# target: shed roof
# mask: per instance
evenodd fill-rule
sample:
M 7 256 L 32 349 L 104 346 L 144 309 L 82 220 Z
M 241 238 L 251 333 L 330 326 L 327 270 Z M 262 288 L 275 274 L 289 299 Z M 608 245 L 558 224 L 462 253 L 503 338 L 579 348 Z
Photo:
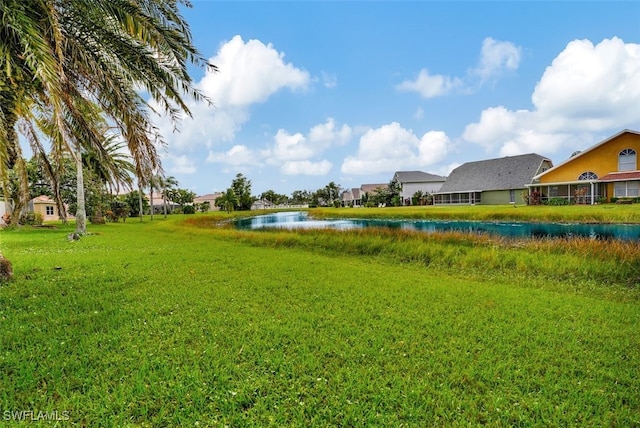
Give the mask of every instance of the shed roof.
M 618 172 L 610 173 L 602 177 L 601 177 L 599 181 L 606 182 L 624 181 L 633 180 L 640 180 L 640 171 L 629 171 L 627 172 Z
M 483 191 L 517 189 L 525 187 L 539 171 L 543 161 L 551 161 L 540 155 L 532 153 L 529 154 L 506 157 L 466 163 L 453 170 L 438 193 L 452 193 L 466 191 Z

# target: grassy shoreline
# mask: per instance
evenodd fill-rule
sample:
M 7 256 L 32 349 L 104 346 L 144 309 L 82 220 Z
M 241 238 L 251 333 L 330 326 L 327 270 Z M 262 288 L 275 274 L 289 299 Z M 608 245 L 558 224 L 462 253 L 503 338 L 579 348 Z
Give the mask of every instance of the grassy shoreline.
M 568 223 L 618 223 L 635 224 L 640 223 L 640 205 L 626 205 L 602 204 L 600 205 L 545 206 L 510 205 L 444 206 L 416 206 L 373 208 L 313 208 L 309 210 L 311 215 L 319 217 L 391 218 L 432 219 L 447 219 L 489 221 L 553 222 Z
M 15 280 L 0 287 L 0 410 L 66 411 L 70 418 L 59 426 L 374 426 L 465 426 L 472 425 L 631 426 L 639 424 L 640 311 L 638 287 L 590 276 L 621 257 L 636 257 L 628 248 L 615 250 L 598 262 L 594 248 L 530 248 L 508 244 L 464 241 L 453 235 L 426 240 L 409 234 L 400 236 L 321 233 L 241 232 L 218 226 L 233 215 L 213 214 L 90 226 L 92 234 L 75 243 L 65 240 L 72 227 L 0 231 L 1 250 L 14 264 Z M 571 264 L 584 272 L 561 280 L 540 276 L 534 262 L 542 257 L 552 272 Z M 48 425 L 48 421 L 22 421 L 23 425 Z M 524 268 L 515 275 L 508 272 L 520 263 Z

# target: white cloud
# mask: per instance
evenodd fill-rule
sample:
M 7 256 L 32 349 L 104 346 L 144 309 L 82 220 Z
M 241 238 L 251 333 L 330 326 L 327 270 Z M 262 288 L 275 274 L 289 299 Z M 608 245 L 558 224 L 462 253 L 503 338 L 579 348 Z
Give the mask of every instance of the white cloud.
M 306 159 L 315 155 L 315 148 L 307 143 L 307 139 L 300 133 L 298 133 L 291 135 L 287 131 L 280 129 L 274 137 L 275 143 L 273 150 L 273 155 L 276 159 L 284 161 Z
M 441 161 L 447 152 L 450 143 L 448 138 L 444 132 L 431 131 L 419 138 L 410 130 L 404 129 L 397 121 L 374 129 L 370 129 L 361 137 L 357 156 L 350 156 L 344 160 L 341 171 L 346 174 L 370 174 L 384 172 L 391 172 L 404 169 L 423 168 Z
M 230 41 L 223 43 L 215 56 L 209 60 L 218 66 L 220 72 L 214 73 L 209 72 L 195 85 L 215 104 L 211 107 L 205 103 L 187 102 L 194 118 L 185 118 L 178 124 L 180 132 L 173 132 L 173 125 L 167 117 L 157 118 L 156 124 L 167 143 L 171 157 L 176 158 L 201 146 L 210 148 L 220 144 L 232 142 L 236 134 L 249 119 L 252 105 L 265 102 L 279 90 L 305 91 L 311 83 L 309 73 L 284 61 L 284 54 L 278 51 L 270 44 L 266 45 L 258 40 L 250 40 L 246 42 L 239 36 L 235 36 Z M 262 155 L 251 152 L 244 146 L 236 146 L 223 153 L 210 152 L 208 162 L 227 162 L 233 165 L 254 165 L 258 162 L 250 157 Z M 178 170 L 190 173 L 195 172 L 195 164 L 182 163 Z
M 326 88 L 331 89 L 335 88 L 337 85 L 337 77 L 335 74 L 331 74 L 323 71 L 321 74 L 323 83 Z
M 226 108 L 227 106 L 246 107 L 256 103 L 265 102 L 271 95 L 284 88 L 288 88 L 292 90 L 305 90 L 311 82 L 309 73 L 284 62 L 284 54 L 275 50 L 273 46 L 254 39 L 244 42 L 240 35 L 236 35 L 229 41 L 223 44 L 215 57 L 211 58 L 211 62 L 218 66 L 220 72 L 207 74 L 198 85 L 205 94 L 209 95 L 219 108 Z
M 481 77 L 482 82 L 501 75 L 506 70 L 511 71 L 516 70 L 519 66 L 521 58 L 521 48 L 511 42 L 505 41 L 497 41 L 490 37 L 486 37 L 482 44 L 480 60 L 478 65 L 473 73 Z
M 640 122 L 640 83 L 640 44 L 625 43 L 619 38 L 612 38 L 595 45 L 587 40 L 575 40 L 569 43 L 545 70 L 532 95 L 533 110 L 509 110 L 501 106 L 488 108 L 482 112 L 478 122 L 467 125 L 463 135 L 465 140 L 484 146 L 488 151 L 497 150 L 502 155 L 512 155 L 533 152 L 548 154 L 564 149 L 583 148 L 593 143 L 593 133 L 608 133 L 636 125 Z
M 444 159 L 448 151 L 451 142 L 445 132 L 439 131 L 429 131 L 422 136 L 418 145 L 418 157 L 421 164 L 426 165 L 432 165 L 437 163 Z
M 332 163 L 326 160 L 314 162 L 312 161 L 305 160 L 303 161 L 288 161 L 282 164 L 281 169 L 281 173 L 288 175 L 299 175 L 322 176 L 327 175 L 330 171 L 332 167 Z
M 185 155 L 175 157 L 171 159 L 172 165 L 169 170 L 172 174 L 192 174 L 196 172 L 196 167 L 194 162 Z
M 493 149 L 497 141 L 506 136 L 511 136 L 516 127 L 517 117 L 517 113 L 509 110 L 502 106 L 492 107 L 481 112 L 480 122 L 467 125 L 463 134 L 463 138 L 468 141 L 476 143 L 481 145 L 488 149 Z
M 545 71 L 532 96 L 532 101 L 537 110 L 546 117 L 560 116 L 567 119 L 561 126 L 569 125 L 574 121 L 576 129 L 598 130 L 632 123 L 640 118 L 640 44 L 626 44 L 618 38 L 604 40 L 595 46 L 588 40 L 574 40 L 557 56 Z
M 421 69 L 418 76 L 415 80 L 406 80 L 396 86 L 396 89 L 403 91 L 412 91 L 417 92 L 424 98 L 431 98 L 444 95 L 450 92 L 454 89 L 462 85 L 461 79 L 440 75 L 431 75 L 427 69 Z
M 475 91 L 472 87 L 473 81 L 480 77 L 480 86 L 487 81 L 499 77 L 506 71 L 516 70 L 519 66 L 521 58 L 521 48 L 511 42 L 494 40 L 490 36 L 483 40 L 479 61 L 476 67 L 468 71 L 466 78 L 453 77 L 437 74 L 432 76 L 426 68 L 421 69 L 415 80 L 406 80 L 396 85 L 396 89 L 402 91 L 411 91 L 419 93 L 425 99 L 446 95 L 456 90 L 471 93 Z
M 334 118 L 329 118 L 325 123 L 314 126 L 310 131 L 308 136 L 310 141 L 314 144 L 319 144 L 326 148 L 331 145 L 344 145 L 351 139 L 352 131 L 348 125 L 344 124 L 341 128 L 337 129 Z
M 252 166 L 261 165 L 260 158 L 261 160 L 261 154 L 244 145 L 234 145 L 232 148 L 225 152 L 216 152 L 210 151 L 206 161 L 210 163 L 221 163 L 238 166 L 240 165 L 247 166 Z
M 315 159 L 331 148 L 344 145 L 351 139 L 352 131 L 348 125 L 337 126 L 333 118 L 329 118 L 326 122 L 312 127 L 306 135 L 299 133 L 292 134 L 282 129 L 278 130 L 274 138 L 274 143 L 270 151 L 268 159 L 269 163 L 281 166 L 281 170 L 286 174 L 291 175 L 301 174 L 306 175 L 324 175 L 330 172 L 332 164 L 325 160 L 319 161 Z

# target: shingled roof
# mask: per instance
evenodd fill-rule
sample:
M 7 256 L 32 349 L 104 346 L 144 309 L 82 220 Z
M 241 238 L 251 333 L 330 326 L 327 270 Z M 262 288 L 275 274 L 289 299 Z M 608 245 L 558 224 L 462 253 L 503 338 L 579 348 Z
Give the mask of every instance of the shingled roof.
M 523 155 L 513 156 L 466 163 L 453 170 L 438 193 L 453 193 L 471 191 L 489 191 L 525 188 L 527 184 L 531 183 L 533 177 L 540 172 L 542 162 L 549 159 L 540 155 L 532 153 Z
M 442 182 L 446 180 L 446 178 L 438 175 L 427 173 L 420 171 L 397 171 L 395 174 L 395 178 L 401 183 L 412 183 L 435 182 Z

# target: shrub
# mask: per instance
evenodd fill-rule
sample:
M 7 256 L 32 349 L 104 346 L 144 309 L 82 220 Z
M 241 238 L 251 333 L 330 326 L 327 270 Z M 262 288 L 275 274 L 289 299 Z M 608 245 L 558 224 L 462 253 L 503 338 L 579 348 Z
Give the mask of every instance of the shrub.
M 105 224 L 106 222 L 106 220 L 104 216 L 93 216 L 89 218 L 89 221 L 93 224 Z
M 21 215 L 20 219 L 19 220 L 19 224 L 24 225 L 42 225 L 43 221 L 43 217 L 41 213 L 29 212 L 28 213 Z
M 0 283 L 3 282 L 7 281 L 13 276 L 12 265 L 10 261 L 6 259 L 0 254 Z
M 569 200 L 564 198 L 552 198 L 547 201 L 547 205 L 553 206 L 557 206 L 568 205 L 570 204 Z
M 185 214 L 193 214 L 195 213 L 195 209 L 193 205 L 186 205 L 182 208 L 182 212 Z
M 109 210 L 105 212 L 105 215 L 107 220 L 111 222 L 118 222 L 119 218 L 113 211 Z

